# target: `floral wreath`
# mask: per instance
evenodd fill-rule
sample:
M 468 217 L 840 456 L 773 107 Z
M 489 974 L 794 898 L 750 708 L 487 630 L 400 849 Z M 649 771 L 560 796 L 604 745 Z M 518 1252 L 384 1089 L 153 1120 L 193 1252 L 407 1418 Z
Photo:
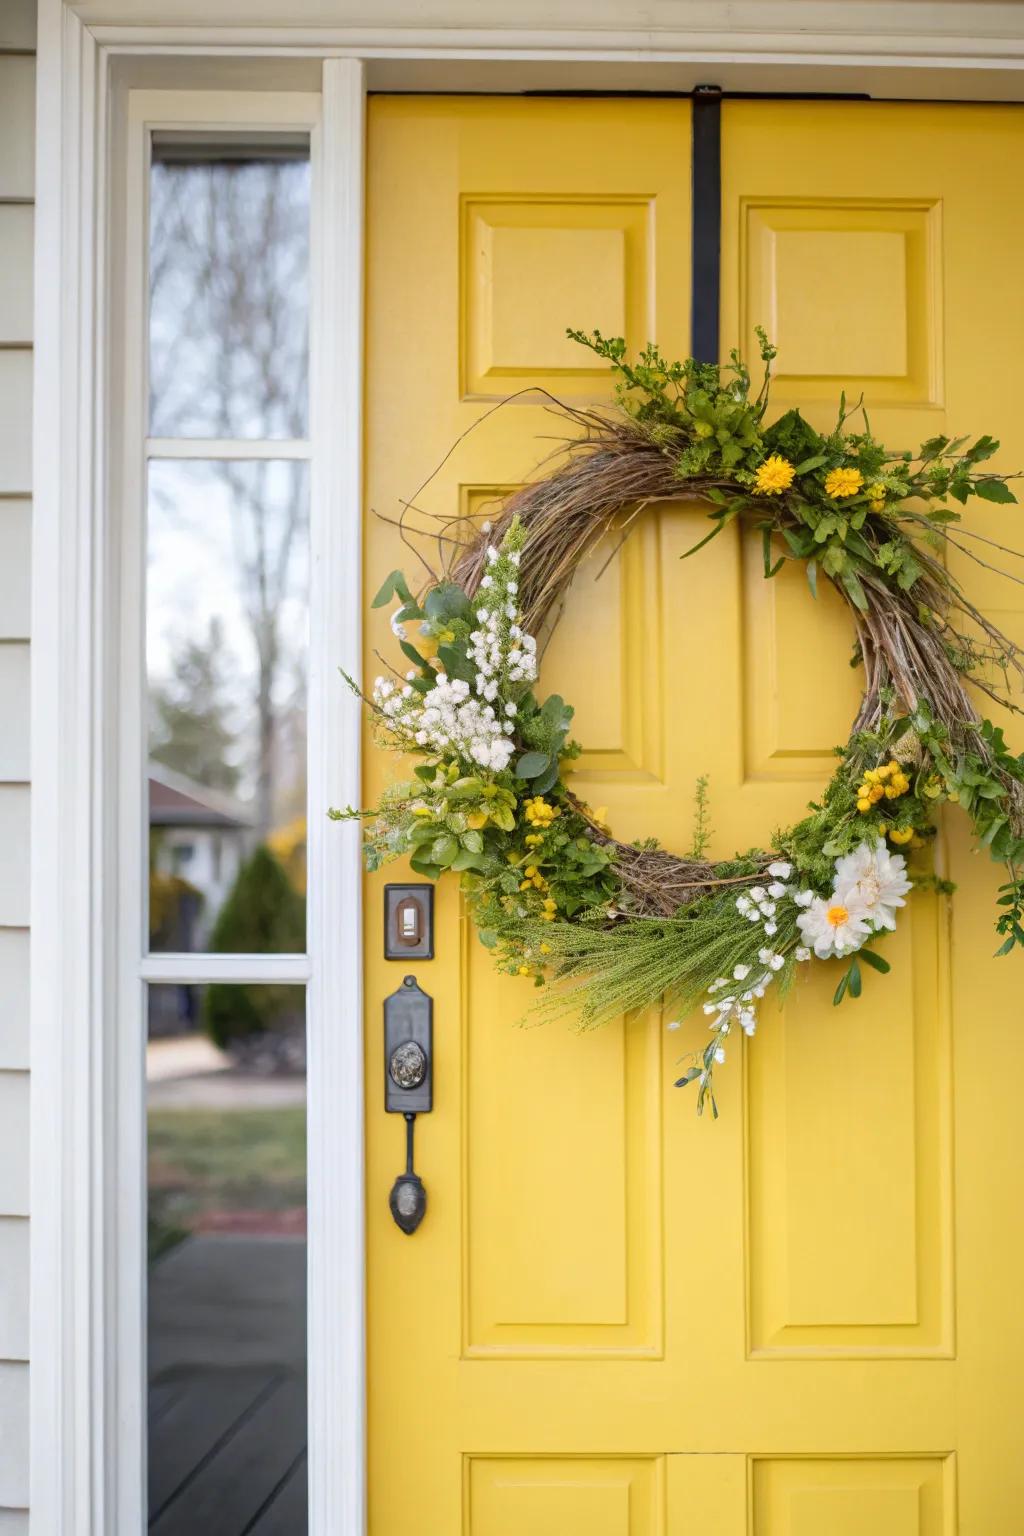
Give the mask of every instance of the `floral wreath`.
M 837 958 L 845 963 L 833 1001 L 861 995 L 864 967 L 890 970 L 878 948 L 914 884 L 953 888 L 906 862 L 935 835 L 935 810 L 944 801 L 956 802 L 969 815 L 977 842 L 1009 871 L 999 893 L 999 955 L 1024 942 L 1024 764 L 974 702 L 980 693 L 1010 708 L 1010 676 L 1024 677 L 1024 653 L 972 605 L 941 559 L 947 545 L 996 570 L 975 546 L 1012 553 L 962 524 L 953 502 L 1015 503 L 1007 478 L 981 467 L 999 448 L 993 438 L 932 438 L 917 452 L 891 452 L 873 437 L 863 408 L 841 402 L 836 427 L 823 436 L 794 409 L 766 425 L 773 348 L 758 330 L 765 376 L 757 394 L 736 351 L 727 366 L 668 361 L 651 345 L 631 364 L 623 340 L 568 332 L 608 362 L 616 379 L 616 407 L 601 413 L 552 403 L 578 434 L 554 468 L 503 500 L 493 523 L 445 522 L 437 539 L 444 566 L 416 596 L 399 570 L 387 577 L 372 606 L 398 601 L 391 624 L 408 669 L 386 668 L 365 698 L 381 746 L 421 760 L 371 811 L 331 811 L 336 819 L 365 818 L 364 852 L 370 870 L 402 856 L 424 877 L 458 874 L 480 937 L 503 971 L 535 979 L 542 1018 L 571 1010 L 586 1029 L 662 1001 L 679 1018 L 702 1006 L 711 1035 L 692 1055 L 676 1086 L 697 1081 L 697 1111 L 714 1104 L 713 1077 L 731 1030 L 754 1034 L 758 1004 L 771 986 L 784 998 L 802 964 Z M 824 575 L 853 611 L 863 699 L 832 778 L 802 821 L 773 833 L 770 847 L 710 862 L 707 780 L 697 781 L 693 846 L 681 855 L 651 841 L 623 844 L 571 789 L 573 710 L 559 695 L 537 698 L 538 661 L 579 563 L 603 536 L 651 504 L 684 499 L 706 502 L 713 527 L 686 555 L 693 555 L 738 517 L 761 531 L 766 579 L 790 560 L 803 562 L 812 597 Z

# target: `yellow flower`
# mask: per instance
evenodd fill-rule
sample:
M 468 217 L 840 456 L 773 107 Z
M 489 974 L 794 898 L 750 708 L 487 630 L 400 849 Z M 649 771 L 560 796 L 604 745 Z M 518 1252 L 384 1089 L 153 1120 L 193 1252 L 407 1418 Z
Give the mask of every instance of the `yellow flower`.
M 888 834 L 892 842 L 900 845 L 908 843 L 912 840 L 915 834 L 912 828 L 889 827 Z
M 537 827 L 546 828 L 560 813 L 559 808 L 550 805 L 540 796 L 536 796 L 524 802 L 525 817 L 528 823 Z
M 846 467 L 832 469 L 826 477 L 825 486 L 826 495 L 834 499 L 855 496 L 863 486 L 863 476 L 859 469 Z
M 521 976 L 527 976 L 531 974 L 530 967 L 522 963 L 518 968 L 518 974 Z
M 778 495 L 789 488 L 794 480 L 795 468 L 789 461 L 780 455 L 773 453 L 758 468 L 755 475 L 754 494 L 769 495 Z
M 866 798 L 859 798 L 857 802 L 857 809 L 860 814 L 865 814 L 871 811 L 871 801 Z
M 539 952 L 542 954 L 551 954 L 551 946 L 542 942 L 539 946 Z
M 489 818 L 485 812 L 471 812 L 467 817 L 467 825 L 470 829 L 479 830 L 485 827 Z
M 429 817 L 433 814 L 429 807 L 420 805 L 414 808 L 414 815 L 422 817 Z

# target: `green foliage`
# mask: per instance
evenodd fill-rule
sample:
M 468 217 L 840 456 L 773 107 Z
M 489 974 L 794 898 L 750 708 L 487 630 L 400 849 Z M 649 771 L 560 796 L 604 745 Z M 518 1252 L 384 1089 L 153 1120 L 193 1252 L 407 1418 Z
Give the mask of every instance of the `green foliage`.
M 260 844 L 240 870 L 235 883 L 217 917 L 209 943 L 213 953 L 251 953 L 262 954 L 302 952 L 305 947 L 305 901 L 293 887 L 281 865 L 265 846 Z M 206 990 L 204 1002 L 204 1024 L 213 1042 L 223 1048 L 233 1039 L 261 1032 L 295 1027 L 295 987 L 271 984 L 257 986 L 212 984 Z
M 750 373 L 735 349 L 724 368 L 690 359 L 683 362 L 665 360 L 656 345 L 650 342 L 633 364 L 628 359 L 624 338 L 605 338 L 597 329 L 590 334 L 570 329 L 567 336 L 609 362 L 616 380 L 616 397 L 623 410 L 659 444 L 671 449 L 680 479 L 723 473 L 757 463 L 762 451 L 761 420 L 767 395 L 767 367 L 776 353 L 760 331 L 766 384 L 755 401 L 750 399 Z
M 695 860 L 700 860 L 705 857 L 712 835 L 710 823 L 710 806 L 708 789 L 709 779 L 707 775 L 700 775 L 696 781 L 695 794 L 694 828 L 690 856 Z

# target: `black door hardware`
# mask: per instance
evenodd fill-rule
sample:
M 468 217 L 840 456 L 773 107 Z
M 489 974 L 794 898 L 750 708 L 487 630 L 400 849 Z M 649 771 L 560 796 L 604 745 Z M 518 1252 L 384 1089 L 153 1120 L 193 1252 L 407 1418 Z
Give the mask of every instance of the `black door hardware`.
M 384 1001 L 385 1067 L 385 1108 L 388 1113 L 402 1113 L 406 1124 L 406 1169 L 395 1180 L 390 1193 L 389 1204 L 393 1218 L 403 1232 L 410 1234 L 417 1229 L 426 1211 L 427 1192 L 414 1167 L 414 1140 L 416 1115 L 431 1111 L 432 1104 L 432 999 L 418 987 L 414 976 L 406 975 L 400 988 Z

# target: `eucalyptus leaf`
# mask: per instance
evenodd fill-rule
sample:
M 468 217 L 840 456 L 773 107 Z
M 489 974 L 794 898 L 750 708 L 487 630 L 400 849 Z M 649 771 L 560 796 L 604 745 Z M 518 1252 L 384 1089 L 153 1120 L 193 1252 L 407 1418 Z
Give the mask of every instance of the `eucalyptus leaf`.
M 395 570 L 390 573 L 372 601 L 371 606 L 375 609 L 384 606 L 397 594 L 407 605 L 413 601 L 404 577 L 400 570 Z
M 552 760 L 549 754 L 535 751 L 531 751 L 521 755 L 515 765 L 515 772 L 518 777 L 525 779 L 534 779 L 543 773 L 550 765 Z

